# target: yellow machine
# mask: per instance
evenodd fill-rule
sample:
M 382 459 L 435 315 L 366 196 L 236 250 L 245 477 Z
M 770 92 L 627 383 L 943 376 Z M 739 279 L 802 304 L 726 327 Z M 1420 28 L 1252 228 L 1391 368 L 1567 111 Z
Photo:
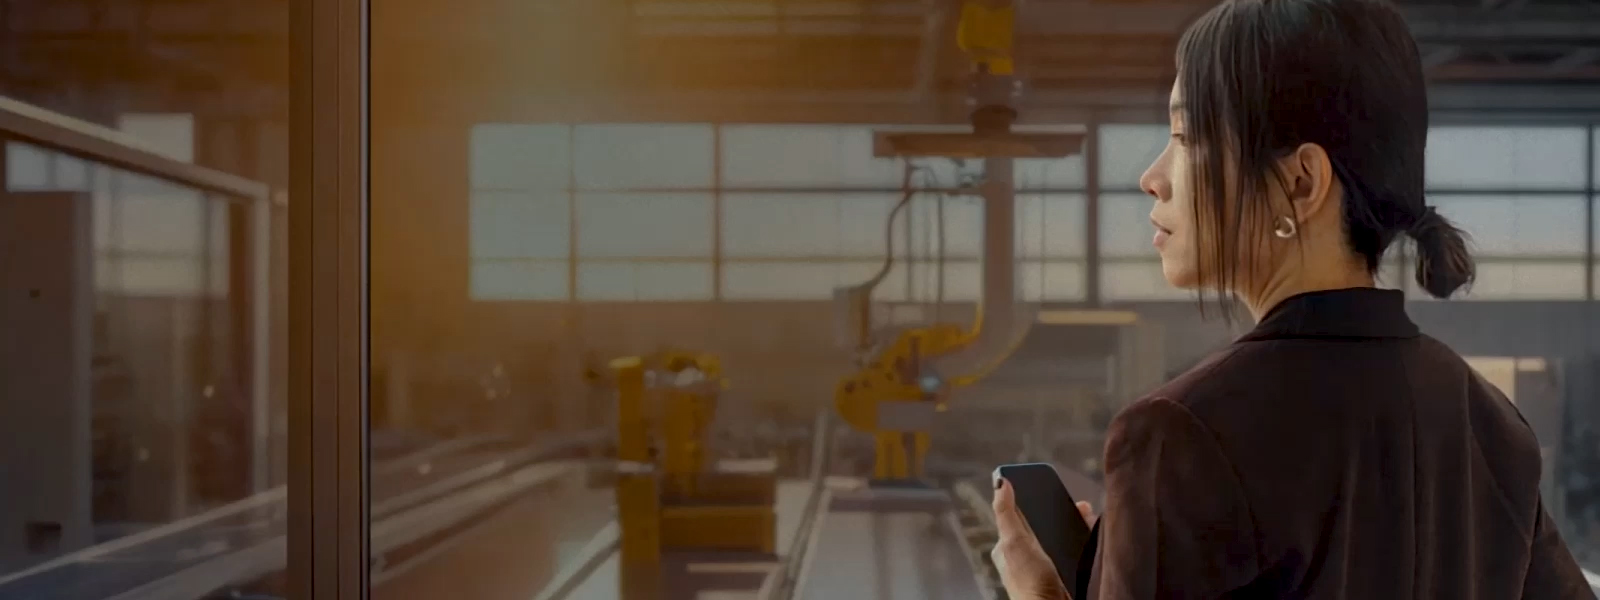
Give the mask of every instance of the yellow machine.
M 717 357 L 676 351 L 613 360 L 610 365 L 616 387 L 619 473 L 615 489 L 619 518 L 623 597 L 630 600 L 650 597 L 661 589 L 662 553 L 677 551 L 711 551 L 772 554 L 775 549 L 776 471 L 724 473 L 712 467 L 705 443 L 714 415 L 718 395 L 726 386 Z
M 1016 310 L 1014 160 L 1018 158 L 1062 158 L 1080 151 L 1082 134 L 1017 133 L 1011 130 L 1022 85 L 1015 79 L 1012 49 L 1016 8 L 1010 0 L 965 0 L 957 30 L 957 45 L 968 54 L 972 67 L 972 133 L 890 131 L 875 134 L 874 152 L 877 157 L 908 158 L 984 158 L 985 176 L 977 191 L 983 198 L 983 296 L 977 321 L 969 328 L 942 322 L 897 332 L 882 343 L 875 339 L 871 323 L 871 291 L 887 274 L 893 261 L 892 255 L 877 276 L 864 284 L 836 290 L 844 332 L 857 355 L 858 371 L 843 378 L 835 387 L 835 406 L 844 421 L 875 438 L 875 480 L 920 479 L 930 443 L 928 430 L 951 390 L 977 382 L 1014 350 L 1033 321 Z M 913 193 L 908 174 L 904 199 L 890 216 L 891 222 Z

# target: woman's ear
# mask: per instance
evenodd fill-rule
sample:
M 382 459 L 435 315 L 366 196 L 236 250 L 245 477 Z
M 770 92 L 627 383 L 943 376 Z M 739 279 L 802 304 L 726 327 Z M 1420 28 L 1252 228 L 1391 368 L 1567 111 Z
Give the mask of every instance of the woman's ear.
M 1328 154 L 1319 144 L 1306 143 L 1300 145 L 1282 161 L 1286 198 L 1293 207 L 1294 217 L 1299 223 L 1305 223 L 1335 202 L 1331 202 L 1334 175 Z

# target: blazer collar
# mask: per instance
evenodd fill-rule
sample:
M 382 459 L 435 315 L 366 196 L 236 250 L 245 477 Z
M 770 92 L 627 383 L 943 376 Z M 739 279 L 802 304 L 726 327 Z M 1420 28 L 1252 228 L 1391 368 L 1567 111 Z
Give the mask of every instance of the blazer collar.
M 1244 336 L 1240 341 L 1292 338 L 1408 338 L 1420 335 L 1420 331 L 1406 314 L 1404 295 L 1401 291 L 1371 288 L 1352 288 L 1305 293 L 1290 297 L 1271 309 L 1252 331 Z

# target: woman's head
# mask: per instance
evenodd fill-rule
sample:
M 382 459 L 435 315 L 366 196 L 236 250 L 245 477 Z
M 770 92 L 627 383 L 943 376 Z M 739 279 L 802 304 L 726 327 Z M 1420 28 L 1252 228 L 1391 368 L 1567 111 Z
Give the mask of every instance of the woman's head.
M 1163 153 L 1141 178 L 1141 187 L 1157 199 L 1152 215 L 1166 278 L 1174 285 L 1238 295 L 1249 301 L 1288 292 L 1348 286 L 1350 277 L 1370 282 L 1384 251 L 1402 233 L 1417 240 L 1419 284 L 1435 297 L 1446 297 L 1473 278 L 1474 268 L 1460 232 L 1423 202 L 1424 151 L 1428 130 L 1426 90 L 1416 44 L 1398 11 L 1382 0 L 1227 0 L 1201 17 L 1182 37 L 1177 54 L 1178 74 L 1171 98 L 1172 137 Z

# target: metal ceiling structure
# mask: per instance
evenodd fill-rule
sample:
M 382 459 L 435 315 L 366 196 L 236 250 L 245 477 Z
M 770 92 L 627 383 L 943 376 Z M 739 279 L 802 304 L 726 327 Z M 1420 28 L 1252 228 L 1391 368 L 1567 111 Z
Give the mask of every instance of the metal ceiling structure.
M 952 44 L 961 0 L 485 0 L 454 3 L 399 0 L 376 6 L 373 35 L 395 40 L 392 60 L 420 80 L 476 77 L 481 87 L 463 84 L 454 93 L 484 96 L 521 90 L 508 104 L 572 103 L 656 107 L 737 103 L 788 106 L 960 107 L 968 68 Z M 248 114 L 282 115 L 287 81 L 287 10 L 285 0 L 0 0 L 0 92 L 60 108 L 110 92 L 134 105 L 189 104 Z M 1600 4 L 1593 0 L 1402 0 L 1436 87 L 1435 104 L 1444 110 L 1600 111 Z M 1211 3 L 1191 0 L 1019 0 L 1019 70 L 1030 87 L 1030 103 L 1054 106 L 1152 106 L 1162 102 L 1172 73 L 1172 49 L 1183 26 Z M 571 55 L 586 55 L 587 64 L 573 67 Z M 620 93 L 633 100 L 595 98 Z

